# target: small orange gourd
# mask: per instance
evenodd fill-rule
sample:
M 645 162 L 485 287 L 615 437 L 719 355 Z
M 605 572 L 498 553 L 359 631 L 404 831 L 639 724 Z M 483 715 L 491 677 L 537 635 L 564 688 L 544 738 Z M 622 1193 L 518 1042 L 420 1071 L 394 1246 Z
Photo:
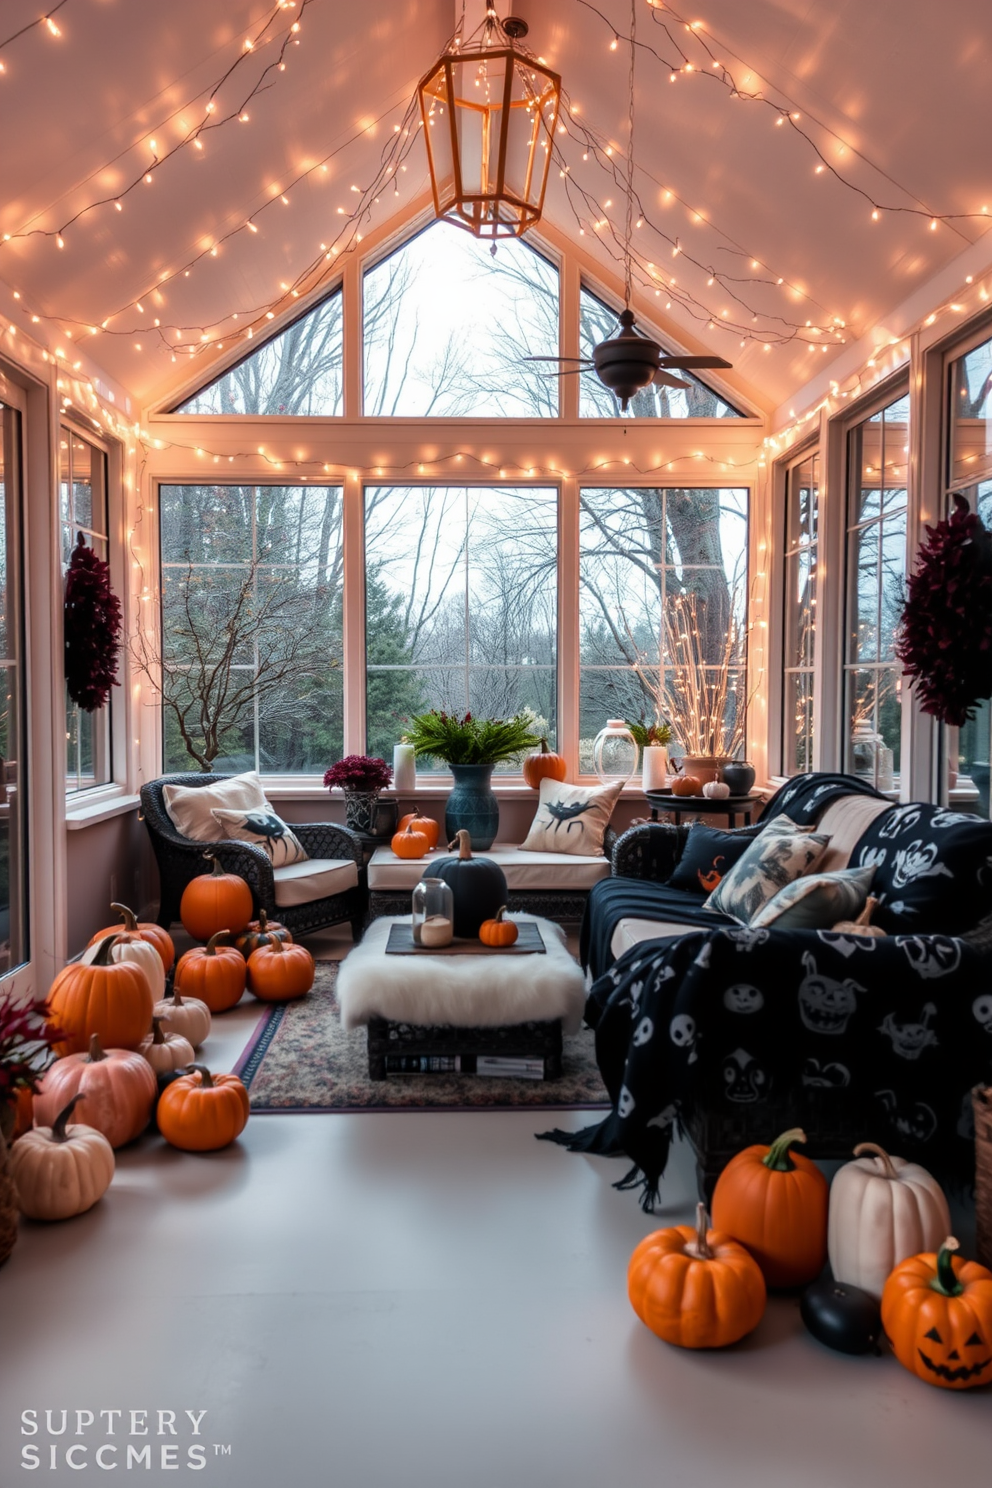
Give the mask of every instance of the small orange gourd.
M 427 836 L 429 850 L 436 848 L 439 840 L 440 830 L 439 823 L 432 818 L 421 815 L 415 805 L 413 811 L 404 815 L 398 822 L 397 831 L 401 833 L 412 825 L 414 831 Z
M 930 1384 L 943 1388 L 959 1390 L 985 1385 L 992 1379 L 992 1271 L 978 1263 L 965 1261 L 954 1255 L 959 1248 L 957 1240 L 949 1236 L 937 1254 L 924 1253 L 906 1259 L 895 1268 L 884 1285 L 881 1307 L 882 1323 L 897 1359 L 908 1371 Z
M 246 964 L 242 955 L 232 945 L 221 943 L 230 938 L 228 930 L 221 930 L 211 936 L 205 947 L 191 949 L 183 954 L 176 967 L 174 985 L 182 994 L 200 999 L 211 1013 L 223 1012 L 236 1005 L 245 990 L 247 975 Z
M 395 855 L 404 859 L 421 859 L 426 855 L 429 849 L 429 841 L 427 835 L 415 829 L 412 821 L 407 824 L 405 829 L 397 832 L 391 839 L 391 846 Z
M 567 765 L 563 756 L 550 750 L 546 738 L 542 737 L 540 750 L 525 759 L 522 766 L 522 773 L 525 783 L 533 789 L 539 790 L 541 782 L 545 777 L 562 783 L 567 777 Z
M 252 993 L 262 1001 L 283 1002 L 305 995 L 313 985 L 315 967 L 313 957 L 305 947 L 295 944 L 287 945 L 277 940 L 268 945 L 261 947 L 252 953 L 247 962 L 248 985 Z
M 483 921 L 479 931 L 479 938 L 482 943 L 491 947 L 510 947 L 517 941 L 519 933 L 517 925 L 511 920 L 506 919 L 506 905 L 499 909 L 494 918 Z
M 241 934 L 252 918 L 253 904 L 251 891 L 246 882 L 237 875 L 226 873 L 217 859 L 210 852 L 203 855 L 212 861 L 212 871 L 192 879 L 185 888 L 180 903 L 180 917 L 184 927 L 194 939 L 205 942 L 219 931 L 226 930 L 233 935 Z
M 702 783 L 696 776 L 680 776 L 673 779 L 672 790 L 673 795 L 680 797 L 697 797 L 701 795 Z
M 240 1078 L 232 1074 L 213 1074 L 203 1065 L 194 1065 L 190 1073 L 180 1076 L 167 1085 L 159 1098 L 156 1117 L 161 1134 L 170 1144 L 184 1151 L 213 1151 L 227 1146 L 239 1136 L 247 1123 L 250 1110 L 248 1092 Z
M 65 967 L 52 984 L 48 999 L 50 1023 L 64 1035 L 52 1046 L 58 1055 L 81 1053 L 88 1049 L 91 1036 L 97 1033 L 105 1047 L 135 1049 L 150 1028 L 154 998 L 146 976 L 139 966 L 129 961 L 114 962 L 109 956 L 118 936 L 113 931 L 101 944 L 91 963 L 75 962 Z
M 634 1250 L 628 1268 L 628 1294 L 636 1314 L 647 1327 L 668 1343 L 688 1348 L 717 1348 L 732 1344 L 754 1329 L 762 1318 L 766 1304 L 766 1289 L 760 1268 L 744 1247 L 719 1230 L 707 1228 L 705 1206 L 697 1205 L 696 1226 L 678 1226 L 650 1233 Z
M 164 972 L 168 973 L 175 961 L 175 947 L 169 932 L 154 922 L 139 922 L 131 909 L 122 904 L 111 903 L 110 908 L 116 911 L 122 916 L 123 922 L 121 926 L 104 928 L 90 938 L 89 945 L 95 944 L 111 934 L 116 935 L 120 943 L 138 939 L 153 945 L 160 955 L 163 965 Z
M 712 1205 L 714 1224 L 743 1244 L 759 1264 L 769 1288 L 787 1288 L 807 1284 L 817 1278 L 827 1258 L 829 1185 L 813 1161 L 789 1150 L 792 1143 L 807 1141 L 803 1130 L 796 1128 L 783 1133 L 769 1146 L 758 1144 L 744 1149 L 728 1162 L 717 1182 Z
M 875 938 L 886 938 L 886 931 L 871 923 L 873 913 L 879 902 L 876 897 L 869 896 L 860 914 L 853 920 L 847 920 L 839 922 L 833 926 L 833 931 L 859 936 Z

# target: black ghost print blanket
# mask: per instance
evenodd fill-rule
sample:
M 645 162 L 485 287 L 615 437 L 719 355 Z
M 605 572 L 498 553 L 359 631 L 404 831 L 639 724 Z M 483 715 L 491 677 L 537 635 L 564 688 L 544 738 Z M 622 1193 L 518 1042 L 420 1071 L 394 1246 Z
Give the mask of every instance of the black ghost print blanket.
M 688 934 L 680 939 L 644 942 L 625 953 L 591 988 L 585 1019 L 595 1030 L 598 1062 L 614 1108 L 603 1122 L 577 1133 L 553 1131 L 541 1135 L 575 1151 L 628 1156 L 635 1166 L 616 1187 L 642 1187 L 642 1208 L 653 1211 L 674 1128 L 695 1100 L 732 1114 L 769 1097 L 778 1105 L 797 1103 L 809 1087 L 842 1087 L 866 1114 L 865 1137 L 891 1146 L 891 1150 L 941 1170 L 974 1168 L 970 1089 L 992 1077 L 992 977 L 989 956 L 959 939 L 942 936 L 853 937 L 837 931 L 789 931 L 733 927 Z

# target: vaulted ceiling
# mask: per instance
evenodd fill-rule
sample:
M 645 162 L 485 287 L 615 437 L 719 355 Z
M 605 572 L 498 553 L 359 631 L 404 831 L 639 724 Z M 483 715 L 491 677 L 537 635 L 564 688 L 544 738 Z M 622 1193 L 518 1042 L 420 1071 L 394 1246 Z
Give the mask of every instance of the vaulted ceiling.
M 39 0 L 5 0 L 0 21 L 0 104 L 5 122 L 0 213 L 0 275 L 28 311 L 75 341 L 146 404 L 189 377 L 188 357 L 176 361 L 169 343 L 225 334 L 266 311 L 324 250 L 353 240 L 350 218 L 390 147 L 417 80 L 443 48 L 463 10 L 463 0 L 267 0 L 172 0 L 156 6 L 117 0 L 62 0 L 38 26 Z M 987 0 L 747 0 L 637 0 L 635 148 L 641 295 L 674 341 L 723 354 L 767 407 L 792 393 L 988 230 L 982 209 L 992 210 L 989 85 L 992 37 Z M 608 273 L 616 274 L 624 204 L 617 180 L 627 143 L 630 0 L 512 0 L 531 28 L 526 42 L 562 75 L 570 109 L 548 193 L 547 218 Z M 427 178 L 423 145 L 417 141 L 360 226 L 364 234 L 386 225 L 423 197 Z M 481 13 L 480 0 L 465 0 L 469 28 Z

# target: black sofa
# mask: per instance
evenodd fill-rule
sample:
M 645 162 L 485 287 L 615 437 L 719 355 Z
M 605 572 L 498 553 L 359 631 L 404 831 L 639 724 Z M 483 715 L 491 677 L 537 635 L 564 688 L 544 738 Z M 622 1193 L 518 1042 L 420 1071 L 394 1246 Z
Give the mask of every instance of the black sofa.
M 620 838 L 614 852 L 614 877 L 592 891 L 583 928 L 583 950 L 587 965 L 598 946 L 599 963 L 587 1006 L 587 1022 L 596 1030 L 597 1056 L 614 1108 L 600 1126 L 554 1138 L 577 1150 L 628 1155 L 636 1165 L 625 1183 L 643 1185 L 645 1207 L 652 1207 L 674 1129 L 684 1130 L 695 1148 L 701 1193 L 707 1197 L 728 1158 L 750 1142 L 769 1140 L 786 1127 L 805 1126 L 812 1156 L 847 1157 L 856 1141 L 873 1138 L 940 1171 L 974 1171 L 970 1088 L 992 1077 L 992 822 L 925 803 L 889 804 L 883 807 L 851 849 L 850 864 L 875 863 L 876 920 L 887 936 L 873 939 L 825 930 L 752 930 L 725 920 L 709 924 L 699 896 L 685 896 L 686 933 L 643 940 L 610 964 L 609 929 L 627 912 L 670 922 L 677 917 L 678 892 L 666 887 L 687 839 L 688 829 L 660 824 L 638 826 Z M 776 793 L 763 812 L 759 827 L 783 811 L 802 824 L 815 823 L 831 801 L 878 794 L 851 776 L 800 776 Z

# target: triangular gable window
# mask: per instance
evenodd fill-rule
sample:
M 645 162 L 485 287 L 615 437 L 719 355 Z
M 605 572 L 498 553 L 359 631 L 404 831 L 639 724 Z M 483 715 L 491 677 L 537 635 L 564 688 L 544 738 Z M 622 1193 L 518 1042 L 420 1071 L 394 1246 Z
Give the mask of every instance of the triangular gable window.
M 630 400 L 627 412 L 622 413 L 618 399 L 599 380 L 593 371 L 579 373 L 580 393 L 580 416 L 593 418 L 674 419 L 741 417 L 745 416 L 692 374 L 682 371 L 673 371 L 673 375 L 691 384 L 689 391 L 649 385 Z M 580 296 L 580 351 L 582 356 L 590 356 L 595 345 L 618 333 L 617 313 L 583 285 Z
M 559 349 L 559 276 L 556 268 L 527 244 L 514 240 L 501 241 L 494 257 L 488 245 L 446 223 L 434 223 L 364 274 L 365 415 L 388 417 L 481 417 L 538 418 L 558 416 L 558 387 L 540 363 L 527 363 L 526 356 L 557 356 Z
M 343 413 L 343 365 L 342 298 L 340 287 L 319 304 L 255 350 L 221 376 L 173 410 L 178 413 L 207 414 L 310 416 L 335 416 Z

